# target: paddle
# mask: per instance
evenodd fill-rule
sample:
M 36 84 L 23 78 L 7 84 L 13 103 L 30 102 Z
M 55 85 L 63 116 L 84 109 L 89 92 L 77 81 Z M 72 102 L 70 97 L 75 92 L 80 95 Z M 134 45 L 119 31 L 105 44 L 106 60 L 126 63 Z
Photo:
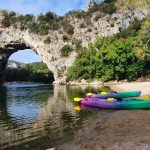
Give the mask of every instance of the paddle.
M 81 100 L 81 98 L 75 97 L 74 100 L 76 102 L 80 102 Z M 118 99 L 110 98 L 105 99 L 108 101 L 113 101 Z
M 150 96 L 142 96 L 137 99 L 149 100 L 150 100 Z
M 76 102 L 80 102 L 81 98 L 77 97 L 75 97 L 74 100 Z M 106 99 L 109 101 L 113 101 L 117 99 L 111 98 Z M 87 93 L 86 96 L 92 96 L 94 94 L 92 93 Z M 107 94 L 106 92 L 101 92 L 102 95 Z
M 150 96 L 140 96 L 142 97 L 138 97 L 137 100 L 141 99 L 142 100 L 150 100 Z M 123 100 L 123 99 L 107 98 L 107 101 L 112 101 L 117 100 L 120 101 L 118 100 Z M 75 103 L 76 102 L 80 102 L 81 98 L 75 97 L 77 98 L 74 98 Z M 86 96 L 89 97 L 93 95 L 92 93 L 87 93 Z M 106 92 L 101 92 L 102 95 L 107 94 Z M 128 100 L 129 99 L 125 99 L 124 100 Z
M 81 107 L 77 106 L 76 107 L 75 105 L 74 110 L 79 111 L 81 110 Z
M 75 97 L 74 100 L 76 102 L 80 102 L 81 98 Z
M 109 94 L 107 92 L 103 92 L 99 93 L 102 95 Z M 92 93 L 87 93 L 86 96 L 92 96 L 94 94 Z

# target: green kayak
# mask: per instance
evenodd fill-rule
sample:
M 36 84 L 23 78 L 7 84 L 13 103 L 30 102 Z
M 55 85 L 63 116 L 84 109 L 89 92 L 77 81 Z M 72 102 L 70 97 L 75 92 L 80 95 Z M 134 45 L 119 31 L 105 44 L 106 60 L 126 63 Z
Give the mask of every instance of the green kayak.
M 115 93 L 101 94 L 92 94 L 91 97 L 96 98 L 107 98 L 105 99 L 110 98 L 124 98 L 135 97 L 139 97 L 141 95 L 141 91 L 129 91 L 127 92 L 121 92 Z

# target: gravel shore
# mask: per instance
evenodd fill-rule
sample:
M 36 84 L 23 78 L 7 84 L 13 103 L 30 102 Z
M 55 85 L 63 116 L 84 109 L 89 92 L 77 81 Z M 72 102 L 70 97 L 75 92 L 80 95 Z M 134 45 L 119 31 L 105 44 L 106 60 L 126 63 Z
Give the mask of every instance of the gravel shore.
M 84 130 L 84 132 L 77 135 L 72 141 L 68 141 L 68 142 L 58 147 L 57 149 L 62 150 L 149 150 L 150 148 L 150 110 L 117 110 L 113 112 L 113 113 L 102 118 L 101 115 L 95 122 L 91 123 L 88 129 Z M 137 83 L 124 83 L 112 86 L 112 89 L 118 91 L 138 90 L 142 90 L 142 95 L 150 95 L 150 82 L 141 82 Z
M 136 82 L 134 83 L 122 83 L 114 85 L 111 86 L 112 89 L 118 91 L 127 91 L 136 90 L 140 90 L 142 93 L 142 95 L 150 95 L 150 82 Z

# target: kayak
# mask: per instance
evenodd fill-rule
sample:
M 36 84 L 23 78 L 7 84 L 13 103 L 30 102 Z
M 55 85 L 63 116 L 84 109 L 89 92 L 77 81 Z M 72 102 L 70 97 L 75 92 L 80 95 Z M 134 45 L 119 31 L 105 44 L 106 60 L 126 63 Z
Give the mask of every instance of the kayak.
M 119 98 L 123 98 L 134 97 L 139 97 L 141 95 L 141 91 L 130 91 L 126 92 L 121 92 L 115 93 L 101 94 L 93 94 L 89 97 L 96 98 L 105 98 L 103 99 L 112 98 L 117 98 L 115 99 Z
M 105 99 L 98 100 L 96 99 L 91 99 L 83 98 L 80 100 L 80 104 L 88 106 L 101 108 L 114 109 L 150 109 L 150 100 L 131 99 L 125 100 L 115 101 L 117 100 L 112 101 L 108 101 Z

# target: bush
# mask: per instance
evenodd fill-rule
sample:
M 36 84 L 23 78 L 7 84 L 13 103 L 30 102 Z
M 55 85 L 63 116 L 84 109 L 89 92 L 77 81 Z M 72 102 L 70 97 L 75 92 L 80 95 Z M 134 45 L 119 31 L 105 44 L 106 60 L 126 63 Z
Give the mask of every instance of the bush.
M 48 28 L 47 24 L 43 23 L 41 23 L 41 25 L 40 23 L 38 28 L 39 30 L 39 34 L 42 35 L 47 35 L 48 33 L 49 28 Z
M 68 42 L 69 41 L 69 37 L 67 35 L 63 35 L 63 37 L 62 37 L 64 42 Z
M 110 26 L 113 27 L 114 27 L 114 23 L 111 23 Z
M 110 3 L 114 1 L 115 0 L 104 0 L 103 3 Z
M 64 20 L 62 23 L 63 29 L 64 27 L 64 30 L 67 34 L 72 35 L 74 32 L 74 27 L 70 24 L 69 24 L 67 20 Z
M 28 14 L 23 17 L 24 22 L 28 22 L 33 21 L 34 16 L 32 14 Z
M 48 12 L 44 15 L 42 14 L 38 17 L 38 21 L 41 22 L 47 22 L 48 24 L 48 22 L 57 18 L 57 15 L 54 13 L 49 11 L 50 12 Z
M 49 36 L 47 37 L 46 38 L 44 41 L 45 44 L 50 44 L 51 42 L 51 38 Z
M 76 13 L 76 17 L 80 19 L 83 18 L 84 18 L 88 15 L 87 14 L 86 12 L 82 10 L 83 11 L 77 11 Z
M 30 32 L 38 34 L 39 32 L 39 28 L 38 24 L 34 22 L 30 22 L 27 27 L 28 28 Z
M 10 19 L 10 24 L 12 25 L 16 24 L 17 20 L 18 19 L 14 16 L 13 15 Z
M 102 13 L 100 13 L 96 15 L 94 19 L 96 21 L 97 21 L 104 16 Z
M 10 20 L 8 17 L 4 17 L 1 22 L 1 26 L 4 28 L 6 28 L 10 26 L 11 25 Z
M 84 18 L 88 17 L 87 16 L 87 13 L 85 11 L 81 10 L 79 11 L 69 11 L 68 14 L 67 12 L 65 16 L 68 16 L 73 15 L 79 19 Z
M 69 56 L 70 52 L 74 51 L 73 50 L 73 48 L 69 45 L 64 45 L 61 50 L 61 56 L 65 57 Z
M 49 22 L 48 27 L 50 30 L 58 30 L 60 27 L 59 23 L 55 21 L 51 22 Z
M 16 14 L 14 11 L 11 11 L 9 14 L 9 16 L 13 17 L 17 15 Z
M 92 32 L 92 29 L 90 28 L 87 29 L 88 32 Z
M 80 28 L 85 28 L 86 27 L 84 23 L 81 23 L 80 26 Z
M 93 2 L 93 5 L 90 9 L 89 7 L 88 13 L 89 15 L 93 13 L 98 11 L 102 12 L 106 14 L 110 14 L 115 13 L 116 9 L 115 4 L 114 4 L 116 0 L 107 0 L 101 3 L 99 3 Z
M 121 32 L 117 33 L 115 37 L 118 38 L 123 38 L 134 37 L 138 35 L 138 31 L 141 29 L 142 21 L 140 21 L 136 19 L 135 19 L 127 29 L 121 30 Z
M 38 17 L 38 21 L 39 31 L 41 35 L 45 35 L 48 34 L 48 30 L 58 30 L 60 27 L 60 23 L 59 23 L 61 19 L 59 19 L 57 15 L 55 13 L 51 12 L 47 12 L 45 15 L 41 15 Z M 42 25 L 42 30 L 41 28 Z
M 71 24 L 67 24 L 69 25 L 65 28 L 66 33 L 70 35 L 74 34 L 74 28 Z

